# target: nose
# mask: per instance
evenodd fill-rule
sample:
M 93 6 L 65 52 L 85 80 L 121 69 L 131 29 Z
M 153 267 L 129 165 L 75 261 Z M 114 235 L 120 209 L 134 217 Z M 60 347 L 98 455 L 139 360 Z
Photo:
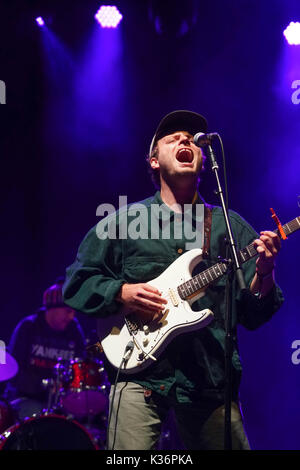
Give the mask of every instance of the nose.
M 179 143 L 182 144 L 189 146 L 191 145 L 191 142 L 190 137 L 189 137 L 184 134 L 183 133 L 180 137 Z

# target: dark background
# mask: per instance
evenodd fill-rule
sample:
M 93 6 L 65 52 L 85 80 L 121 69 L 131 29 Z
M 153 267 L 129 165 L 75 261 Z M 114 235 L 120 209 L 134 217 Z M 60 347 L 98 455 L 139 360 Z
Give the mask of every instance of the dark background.
M 210 131 L 218 131 L 223 138 L 227 163 L 230 207 L 243 215 L 256 230 L 273 229 L 269 208 L 273 206 L 283 224 L 298 216 L 300 153 L 299 134 L 300 106 L 292 103 L 292 82 L 300 79 L 300 48 L 287 46 L 282 32 L 291 20 L 300 21 L 300 2 L 291 0 L 171 1 L 124 0 L 115 2 L 124 17 L 118 30 L 100 30 L 93 17 L 101 1 L 3 1 L 0 8 L 0 79 L 6 82 L 6 105 L 0 107 L 1 215 L 1 308 L 0 338 L 7 343 L 17 322 L 40 307 L 43 292 L 73 261 L 79 244 L 88 229 L 97 223 L 96 210 L 101 203 L 111 203 L 118 207 L 118 195 L 126 195 L 129 203 L 153 194 L 153 187 L 147 172 L 145 159 L 154 130 L 163 115 L 175 109 L 191 109 L 207 117 Z M 299 231 L 284 243 L 277 265 L 277 280 L 284 292 L 286 303 L 272 320 L 255 332 L 239 331 L 240 347 L 244 368 L 241 397 L 249 440 L 253 449 L 300 449 L 300 366 L 292 363 L 292 342 L 300 338 L 299 291 Z M 209 203 L 219 203 L 214 191 L 215 183 L 208 167 L 201 186 L 201 194 Z M 94 321 L 77 314 L 88 337 L 94 327 Z M 47 28 L 39 28 L 34 21 L 39 14 L 47 21 Z

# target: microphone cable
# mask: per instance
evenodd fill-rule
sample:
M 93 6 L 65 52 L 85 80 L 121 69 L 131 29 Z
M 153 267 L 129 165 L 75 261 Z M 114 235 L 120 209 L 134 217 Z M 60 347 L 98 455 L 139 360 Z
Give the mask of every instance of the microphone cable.
M 220 144 L 222 156 L 224 181 L 225 190 L 224 188 L 225 194 L 225 202 L 226 210 L 228 210 L 228 186 L 227 179 L 226 162 L 224 148 L 222 140 L 219 134 L 216 134 Z
M 125 350 L 119 367 L 117 371 L 116 377 L 114 383 L 114 388 L 109 406 L 110 410 L 109 413 L 107 426 L 106 441 L 106 450 L 114 450 L 115 441 L 116 437 L 117 418 L 117 414 L 116 412 L 116 417 L 114 431 L 113 442 L 111 448 L 112 449 L 108 449 L 110 424 L 112 415 L 113 406 L 115 398 L 116 387 L 117 385 L 120 372 L 123 365 L 123 363 L 127 362 L 134 348 L 134 343 L 133 341 L 129 341 L 125 348 Z M 118 403 L 118 407 L 119 409 L 119 405 Z

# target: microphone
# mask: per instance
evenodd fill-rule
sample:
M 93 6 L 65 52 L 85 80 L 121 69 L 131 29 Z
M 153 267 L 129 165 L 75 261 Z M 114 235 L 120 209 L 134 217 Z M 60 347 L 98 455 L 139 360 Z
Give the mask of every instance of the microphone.
M 127 361 L 129 358 L 134 348 L 134 342 L 132 341 L 130 341 L 126 346 L 122 360 L 125 361 Z
M 211 145 L 211 141 L 216 137 L 219 135 L 216 133 L 211 133 L 205 134 L 201 132 L 198 133 L 194 135 L 194 143 L 199 147 L 203 147 L 207 145 Z

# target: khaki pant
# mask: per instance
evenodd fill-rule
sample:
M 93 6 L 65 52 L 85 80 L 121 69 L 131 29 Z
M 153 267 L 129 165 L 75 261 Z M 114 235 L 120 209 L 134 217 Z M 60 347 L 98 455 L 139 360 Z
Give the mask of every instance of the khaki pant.
M 178 432 L 187 450 L 224 450 L 224 406 L 207 400 L 203 403 L 181 404 L 172 399 L 162 397 L 154 392 L 146 391 L 141 385 L 130 382 L 119 382 L 116 388 L 109 430 L 109 440 L 107 448 L 111 450 L 154 450 L 159 440 L 162 424 L 172 406 L 174 411 Z M 231 412 L 232 450 L 250 450 L 249 444 L 243 426 L 241 414 L 236 403 L 232 403 Z M 109 396 L 111 401 L 114 388 L 113 385 Z

